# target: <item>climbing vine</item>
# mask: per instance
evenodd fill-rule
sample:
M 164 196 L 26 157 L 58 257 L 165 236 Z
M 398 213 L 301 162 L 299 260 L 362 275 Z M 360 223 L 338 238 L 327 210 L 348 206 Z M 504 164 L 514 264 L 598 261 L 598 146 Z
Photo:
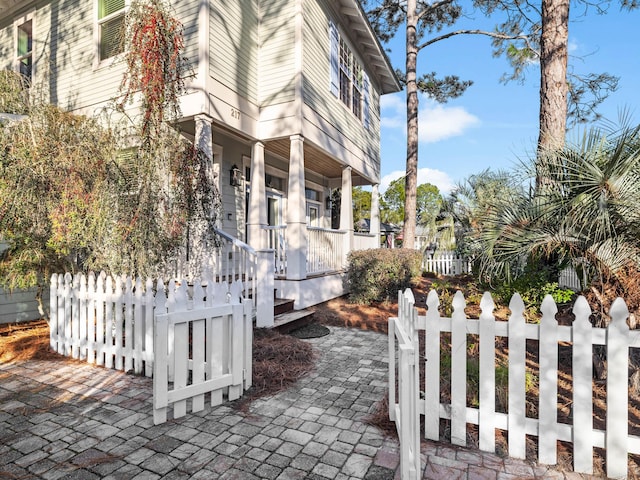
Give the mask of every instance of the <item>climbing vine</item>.
M 121 84 L 122 96 L 119 102 L 120 107 L 131 101 L 137 92 L 141 94 L 142 114 L 141 130 L 143 141 L 149 141 L 151 135 L 158 134 L 160 126 L 166 120 L 176 120 L 180 115 L 179 96 L 184 90 L 184 80 L 188 70 L 188 61 L 183 55 L 184 45 L 183 26 L 171 13 L 165 0 L 133 0 L 126 16 L 125 34 L 127 35 L 125 60 L 127 68 Z

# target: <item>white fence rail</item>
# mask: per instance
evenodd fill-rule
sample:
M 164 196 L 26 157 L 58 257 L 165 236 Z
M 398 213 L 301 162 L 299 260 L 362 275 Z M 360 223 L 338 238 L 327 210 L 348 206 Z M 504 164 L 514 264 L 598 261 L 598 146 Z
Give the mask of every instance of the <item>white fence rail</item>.
M 104 274 L 72 275 L 68 274 L 52 274 L 50 290 L 50 347 L 60 354 L 110 368 L 126 371 L 133 370 L 136 374 L 152 375 L 154 358 L 153 327 L 154 313 L 166 313 L 166 300 L 155 293 L 161 290 L 162 280 L 155 283 L 150 279 L 146 280 L 117 277 L 113 278 Z M 244 288 L 239 280 L 231 284 L 208 281 L 205 285 L 209 305 L 224 304 L 230 301 L 238 301 Z M 157 302 L 163 306 L 157 307 Z
M 455 275 L 471 273 L 471 263 L 470 259 L 465 258 L 458 256 L 453 252 L 440 252 L 431 257 L 426 255 L 423 257 L 422 268 L 424 271 L 431 272 L 441 275 Z
M 427 297 L 427 315 L 418 316 L 410 296 L 405 294 L 408 305 L 399 309 L 399 319 L 390 319 L 389 359 L 390 363 L 389 414 L 391 419 L 400 419 L 401 460 L 403 471 L 416 471 L 415 460 L 411 453 L 419 450 L 419 442 L 405 425 L 411 415 L 414 425 L 419 425 L 420 418 L 403 396 L 413 394 L 420 414 L 425 416 L 425 438 L 433 440 L 440 440 L 440 418 L 450 419 L 451 442 L 465 447 L 467 423 L 478 425 L 480 450 L 494 452 L 496 445 L 496 428 L 508 431 L 508 455 L 517 458 L 525 458 L 526 435 L 538 436 L 538 462 L 545 464 L 555 464 L 557 460 L 557 440 L 573 443 L 574 471 L 589 474 L 593 472 L 593 448 L 605 448 L 607 477 L 626 478 L 628 454 L 640 454 L 640 437 L 628 435 L 628 373 L 630 348 L 640 348 L 640 330 L 630 331 L 626 322 L 629 312 L 623 300 L 618 298 L 610 308 L 611 322 L 607 328 L 593 328 L 589 320 L 591 313 L 587 301 L 579 296 L 573 310 L 576 318 L 571 326 L 558 325 L 556 318 L 557 308 L 551 297 L 547 296 L 541 305 L 542 317 L 539 324 L 525 323 L 523 301 L 517 293 L 509 305 L 511 315 L 508 321 L 496 321 L 492 313 L 495 304 L 487 292 L 482 299 L 480 320 L 467 319 L 464 310 L 466 303 L 460 291 L 454 297 L 452 318 L 441 318 L 438 311 L 439 300 L 434 290 Z M 607 360 L 606 385 L 606 430 L 595 429 L 593 421 L 592 360 L 594 345 L 604 345 Z M 558 423 L 558 349 L 560 341 L 572 345 L 572 424 Z M 539 372 L 538 418 L 527 417 L 525 408 L 526 342 L 532 340 L 538 342 Z M 496 337 L 508 337 L 508 413 L 496 412 Z M 467 355 L 468 335 L 477 335 L 479 348 L 479 408 L 467 407 Z M 390 360 L 396 358 L 395 338 L 403 338 L 397 343 L 408 352 L 400 355 L 403 363 L 417 361 L 417 333 L 420 329 L 425 331 L 425 376 L 424 399 L 419 398 L 419 384 L 407 388 L 407 382 L 418 382 L 412 369 L 403 364 L 397 366 Z M 450 332 L 450 378 L 450 403 L 441 403 L 440 387 L 441 367 L 441 332 Z M 399 403 L 394 391 L 395 374 L 399 376 Z M 402 479 L 419 478 L 420 467 L 415 474 Z
M 205 404 L 205 394 L 209 396 L 210 404 L 214 406 L 222 403 L 224 393 L 230 401 L 239 398 L 244 390 L 251 386 L 252 370 L 252 333 L 251 304 L 247 302 L 243 304 L 236 300 L 232 303 L 214 305 L 213 289 L 204 289 L 199 282 L 192 287 L 192 294 L 188 296 L 187 287 L 183 282 L 177 289 L 173 280 L 169 283 L 168 296 L 164 292 L 164 284 L 158 283 L 156 312 L 155 319 L 155 358 L 153 372 L 154 424 L 166 423 L 168 406 L 173 405 L 173 417 L 178 418 L 184 416 L 190 403 L 192 412 L 203 411 Z

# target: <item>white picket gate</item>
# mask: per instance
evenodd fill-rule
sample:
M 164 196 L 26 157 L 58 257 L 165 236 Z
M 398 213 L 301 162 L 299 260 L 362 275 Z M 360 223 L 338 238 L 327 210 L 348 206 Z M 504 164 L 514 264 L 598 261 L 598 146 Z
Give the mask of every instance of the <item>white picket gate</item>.
M 508 322 L 495 320 L 493 314 L 494 304 L 489 292 L 482 297 L 480 320 L 467 319 L 464 310 L 466 303 L 460 291 L 454 297 L 452 318 L 441 318 L 438 311 L 439 300 L 435 291 L 431 291 L 427 299 L 427 315 L 418 315 L 409 291 L 399 297 L 399 318 L 389 320 L 389 355 L 390 363 L 389 416 L 399 425 L 402 471 L 412 472 L 402 479 L 420 478 L 420 466 L 416 463 L 415 452 L 419 450 L 419 440 L 407 424 L 410 420 L 418 429 L 421 414 L 425 416 L 425 439 L 440 440 L 440 418 L 450 419 L 451 443 L 465 447 L 467 424 L 479 425 L 479 449 L 494 452 L 496 445 L 496 429 L 508 431 L 508 455 L 517 458 L 525 458 L 526 435 L 538 436 L 538 459 L 540 463 L 554 465 L 557 460 L 557 441 L 572 442 L 573 448 L 574 470 L 579 473 L 593 473 L 593 447 L 606 449 L 607 477 L 626 478 L 628 454 L 640 454 L 640 437 L 628 435 L 628 368 L 630 348 L 640 348 L 640 331 L 630 331 L 626 322 L 629 312 L 623 300 L 618 298 L 609 310 L 612 320 L 607 328 L 593 328 L 589 320 L 591 312 L 586 299 L 579 297 L 573 309 L 576 318 L 571 326 L 558 325 L 556 318 L 557 308 L 551 297 L 547 296 L 541 305 L 542 317 L 539 324 L 525 323 L 524 305 L 520 296 L 515 294 L 509 306 L 511 314 Z M 594 345 L 605 345 L 607 360 L 606 431 L 593 428 L 592 358 Z M 560 341 L 572 345 L 572 379 L 573 383 L 572 424 L 557 422 L 558 394 L 558 348 Z M 538 418 L 527 417 L 525 408 L 526 340 L 536 340 L 539 345 L 539 385 Z M 495 344 L 498 336 L 508 337 L 508 413 L 496 412 L 496 361 Z M 480 372 L 479 377 L 479 408 L 467 407 L 467 335 L 478 335 Z M 441 332 L 451 332 L 451 373 L 450 404 L 441 404 L 440 393 L 441 363 L 440 340 Z M 425 386 L 423 399 L 413 363 L 417 364 L 418 355 L 417 336 L 419 330 L 425 330 Z M 406 399 L 406 395 L 413 395 L 417 410 Z M 398 402 L 394 387 L 395 375 L 398 375 Z M 395 365 L 397 337 L 400 363 Z
M 154 424 L 164 423 L 167 419 L 167 407 L 173 404 L 173 417 L 178 418 L 186 415 L 190 399 L 192 413 L 204 410 L 205 394 L 209 394 L 211 407 L 223 402 L 223 392 L 229 400 L 239 399 L 244 389 L 251 387 L 252 337 L 251 301 L 213 305 L 211 290 L 205 291 L 199 282 L 195 284 L 190 299 L 184 282 L 176 290 L 170 281 L 166 307 L 161 303 L 165 299 L 163 283 L 158 284 L 158 297 L 160 301 L 156 303 L 156 310 L 163 313 L 155 314 L 155 357 L 153 374 L 154 406 Z
M 252 383 L 252 302 L 242 300 L 243 285 L 241 281 L 217 283 L 211 280 L 170 282 L 167 288 L 162 280 L 153 281 L 118 277 L 114 279 L 104 274 L 73 275 L 68 274 L 52 275 L 50 293 L 50 347 L 61 354 L 111 368 L 154 377 L 154 422 L 166 421 L 166 407 L 174 403 L 174 416 L 181 416 L 185 410 L 186 398 L 192 398 L 192 411 L 202 410 L 204 394 L 210 392 L 212 405 L 221 403 L 224 392 L 230 400 L 238 398 Z M 185 350 L 188 354 L 185 367 Z

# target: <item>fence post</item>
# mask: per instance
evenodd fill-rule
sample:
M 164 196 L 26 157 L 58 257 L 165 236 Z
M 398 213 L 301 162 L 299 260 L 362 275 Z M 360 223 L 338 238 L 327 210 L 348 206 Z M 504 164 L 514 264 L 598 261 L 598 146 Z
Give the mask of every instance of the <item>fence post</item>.
M 579 296 L 574 305 L 573 312 L 576 318 L 573 324 L 572 366 L 573 380 L 573 448 L 574 470 L 579 473 L 593 474 L 593 443 L 592 434 L 593 424 L 592 375 L 593 353 L 592 325 L 589 321 L 591 310 L 584 296 Z
M 275 264 L 274 250 L 270 249 L 257 251 L 257 262 L 256 275 L 257 279 L 256 286 L 257 291 L 252 294 L 256 296 L 256 327 L 272 327 L 274 324 L 274 292 L 275 284 L 274 280 Z
M 508 441 L 509 455 L 516 458 L 525 459 L 526 455 L 526 334 L 525 330 L 526 324 L 524 316 L 525 306 L 520 294 L 515 293 L 511 299 L 509 306 L 511 313 L 508 323 L 508 360 L 509 364 L 508 375 Z
M 481 312 L 479 320 L 479 364 L 480 368 L 479 377 L 479 449 L 485 451 L 495 452 L 495 360 L 496 356 L 495 349 L 495 318 L 493 314 L 495 304 L 489 292 L 485 292 L 480 303 Z
M 539 375 L 540 379 L 539 394 L 539 435 L 538 439 L 539 449 L 539 462 L 545 464 L 555 464 L 557 460 L 557 422 L 558 368 L 558 323 L 556 319 L 557 307 L 551 296 L 546 295 L 541 306 L 542 316 L 539 329 Z
M 439 325 L 440 317 L 438 309 L 439 303 L 438 295 L 435 290 L 431 290 L 428 295 L 427 300 L 427 307 L 425 333 L 425 356 L 426 360 L 425 367 L 425 437 L 430 440 L 439 440 L 440 402 L 440 327 Z
M 452 304 L 453 308 L 451 332 L 451 443 L 455 445 L 466 446 L 466 407 L 467 373 L 467 331 L 466 326 L 467 320 L 465 312 L 466 301 L 461 291 L 457 291 L 455 295 Z
M 607 477 L 612 478 L 626 478 L 627 472 L 628 442 L 628 379 L 629 343 L 628 338 L 629 330 L 626 322 L 629 312 L 625 303 L 621 298 L 617 298 L 610 308 L 611 322 L 607 328 L 607 390 L 606 437 L 605 441 L 606 453 Z

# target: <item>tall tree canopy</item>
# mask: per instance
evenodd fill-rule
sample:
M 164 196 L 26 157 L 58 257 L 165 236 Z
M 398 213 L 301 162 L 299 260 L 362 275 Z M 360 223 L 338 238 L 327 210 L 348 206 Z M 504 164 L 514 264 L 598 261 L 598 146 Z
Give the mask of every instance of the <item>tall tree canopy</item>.
M 393 180 L 383 195 L 381 206 L 381 218 L 383 222 L 395 224 L 402 224 L 405 214 L 404 210 L 405 196 L 405 183 L 403 178 Z M 431 184 L 427 183 L 418 185 L 416 198 L 417 224 L 425 226 L 432 224 L 438 215 L 442 206 L 443 200 L 437 187 Z
M 405 245 L 413 245 L 416 219 L 415 195 L 417 184 L 418 144 L 418 91 L 422 92 L 440 103 L 461 95 L 472 83 L 451 75 L 437 78 L 435 72 L 417 76 L 417 56 L 422 49 L 453 36 L 466 34 L 485 35 L 493 38 L 494 54 L 507 56 L 515 70 L 504 79 L 519 79 L 528 65 L 539 65 L 541 81 L 540 94 L 540 129 L 538 146 L 539 152 L 563 145 L 568 112 L 581 122 L 596 115 L 596 107 L 617 84 L 617 78 L 605 73 L 567 79 L 567 62 L 569 9 L 570 0 L 541 0 L 540 4 L 515 0 L 475 0 L 472 4 L 451 0 L 432 1 L 420 0 L 360 0 L 380 39 L 385 42 L 395 36 L 401 26 L 406 28 L 406 54 L 404 70 L 398 73 L 405 83 L 407 99 L 407 142 L 405 220 Z M 490 31 L 475 29 L 452 29 L 461 17 L 472 18 L 475 11 L 488 15 L 498 12 L 507 18 Z M 607 1 L 592 3 L 585 0 L 582 4 L 604 11 L 611 2 Z M 620 0 L 624 8 L 636 8 L 636 1 Z

